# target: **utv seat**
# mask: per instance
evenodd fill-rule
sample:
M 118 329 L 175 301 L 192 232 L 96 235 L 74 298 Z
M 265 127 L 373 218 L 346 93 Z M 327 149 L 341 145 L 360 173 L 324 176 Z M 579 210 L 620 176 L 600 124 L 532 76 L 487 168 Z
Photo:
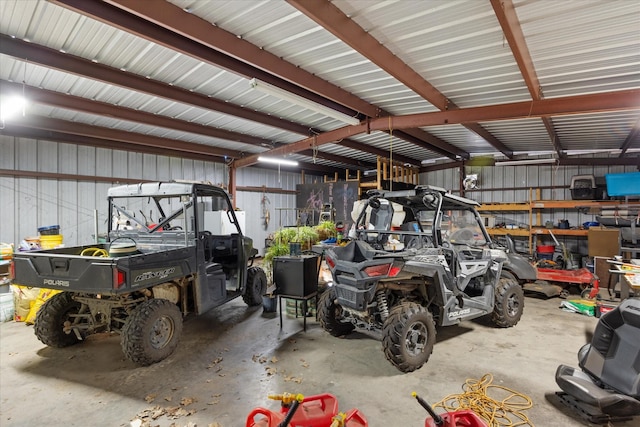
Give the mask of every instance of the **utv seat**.
M 640 298 L 632 298 L 624 301 L 615 309 L 603 315 L 597 325 L 591 343 L 585 345 L 578 351 L 578 362 L 582 371 L 565 365 L 560 365 L 557 369 L 555 378 L 562 391 L 557 394 L 565 404 L 577 410 L 584 418 L 593 423 L 605 423 L 611 421 L 624 420 L 640 414 Z

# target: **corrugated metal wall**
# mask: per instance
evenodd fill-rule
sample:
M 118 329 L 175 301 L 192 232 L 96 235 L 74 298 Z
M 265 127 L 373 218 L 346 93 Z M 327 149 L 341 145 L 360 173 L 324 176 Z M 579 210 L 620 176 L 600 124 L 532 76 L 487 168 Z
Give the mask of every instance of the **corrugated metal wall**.
M 67 144 L 4 136 L 0 136 L 0 169 L 13 170 L 22 172 L 68 174 L 72 176 L 67 180 L 26 177 L 0 176 L 0 242 L 13 243 L 17 246 L 26 237 L 37 236 L 39 226 L 60 225 L 65 245 L 69 246 L 92 243 L 94 233 L 94 210 L 98 212 L 98 231 L 103 234 L 107 228 L 107 209 L 106 198 L 107 190 L 119 179 L 167 180 L 180 179 L 209 181 L 215 184 L 226 184 L 228 179 L 227 167 L 223 164 Z M 245 233 L 254 239 L 254 245 L 262 253 L 265 238 L 278 228 L 277 207 L 295 208 L 295 195 L 266 193 L 271 213 L 271 221 L 266 231 L 262 226 L 261 193 L 238 191 L 236 205 L 247 212 Z M 301 179 L 300 174 L 253 168 L 245 168 L 237 171 L 237 186 L 261 186 L 294 190 Z M 74 179 L 74 175 L 103 177 L 103 179 Z
M 536 189 L 540 189 L 540 200 L 573 200 L 569 186 L 574 175 L 592 175 L 602 177 L 609 173 L 635 172 L 638 168 L 631 166 L 568 166 L 558 167 L 554 165 L 528 165 L 526 166 L 483 167 L 465 167 L 464 176 L 477 173 L 479 190 L 465 192 L 465 196 L 481 203 L 498 203 L 525 202 L 536 199 Z M 420 174 L 420 183 L 443 187 L 457 193 L 460 188 L 460 168 L 456 168 Z M 541 210 L 541 223 L 536 225 L 543 225 L 548 221 L 553 221 L 557 225 L 559 220 L 564 219 L 568 220 L 571 227 L 576 227 L 586 222 L 596 220 L 595 215 L 572 209 L 568 210 L 557 209 L 553 210 Z M 503 213 L 495 213 L 497 222 L 530 224 L 528 213 L 520 212 L 507 212 Z M 561 238 L 571 251 L 582 254 L 587 254 L 587 243 L 585 238 Z M 520 249 L 528 249 L 521 245 Z

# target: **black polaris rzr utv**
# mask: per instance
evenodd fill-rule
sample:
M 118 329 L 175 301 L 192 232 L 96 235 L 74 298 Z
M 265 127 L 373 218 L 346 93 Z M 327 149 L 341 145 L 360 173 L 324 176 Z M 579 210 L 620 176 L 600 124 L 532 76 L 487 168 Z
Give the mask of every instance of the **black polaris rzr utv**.
M 436 326 L 456 325 L 463 320 L 489 315 L 498 327 L 516 326 L 522 315 L 524 306 L 524 292 L 513 275 L 503 270 L 503 264 L 509 261 L 505 250 L 492 242 L 476 209 L 479 204 L 472 200 L 450 194 L 444 189 L 431 186 L 419 186 L 411 190 L 367 193 L 370 197 L 357 216 L 351 240 L 346 246 L 329 248 L 325 252 L 325 259 L 332 273 L 333 283 L 321 296 L 318 305 L 318 318 L 323 328 L 334 336 L 341 336 L 361 328 L 381 337 L 384 352 L 388 360 L 402 372 L 412 372 L 427 362 L 435 344 Z

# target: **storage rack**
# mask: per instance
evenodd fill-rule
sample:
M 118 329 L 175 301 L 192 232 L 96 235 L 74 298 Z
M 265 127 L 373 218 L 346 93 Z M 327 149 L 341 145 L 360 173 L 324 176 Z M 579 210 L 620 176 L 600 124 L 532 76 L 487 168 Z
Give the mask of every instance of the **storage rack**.
M 533 254 L 535 239 L 539 236 L 549 235 L 549 229 L 542 225 L 542 214 L 544 210 L 563 209 L 571 209 L 588 211 L 595 214 L 604 208 L 615 209 L 623 206 L 640 207 L 640 202 L 635 202 L 615 200 L 611 201 L 567 200 L 540 200 L 540 189 L 530 189 L 528 202 L 501 203 L 485 203 L 478 208 L 479 212 L 528 212 L 528 229 L 487 228 L 488 233 L 492 236 L 503 236 L 508 234 L 513 236 L 528 237 L 529 253 Z M 588 229 L 563 229 L 555 228 L 551 230 L 555 236 L 580 237 L 587 237 Z M 535 198 L 532 196 L 535 190 Z

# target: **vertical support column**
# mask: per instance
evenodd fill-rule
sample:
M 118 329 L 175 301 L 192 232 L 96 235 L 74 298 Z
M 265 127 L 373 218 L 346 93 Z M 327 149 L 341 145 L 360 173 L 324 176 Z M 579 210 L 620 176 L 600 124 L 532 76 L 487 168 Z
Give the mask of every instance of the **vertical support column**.
M 229 166 L 229 181 L 228 190 L 232 198 L 232 206 L 234 210 L 236 207 L 236 166 L 235 168 L 233 161 Z

